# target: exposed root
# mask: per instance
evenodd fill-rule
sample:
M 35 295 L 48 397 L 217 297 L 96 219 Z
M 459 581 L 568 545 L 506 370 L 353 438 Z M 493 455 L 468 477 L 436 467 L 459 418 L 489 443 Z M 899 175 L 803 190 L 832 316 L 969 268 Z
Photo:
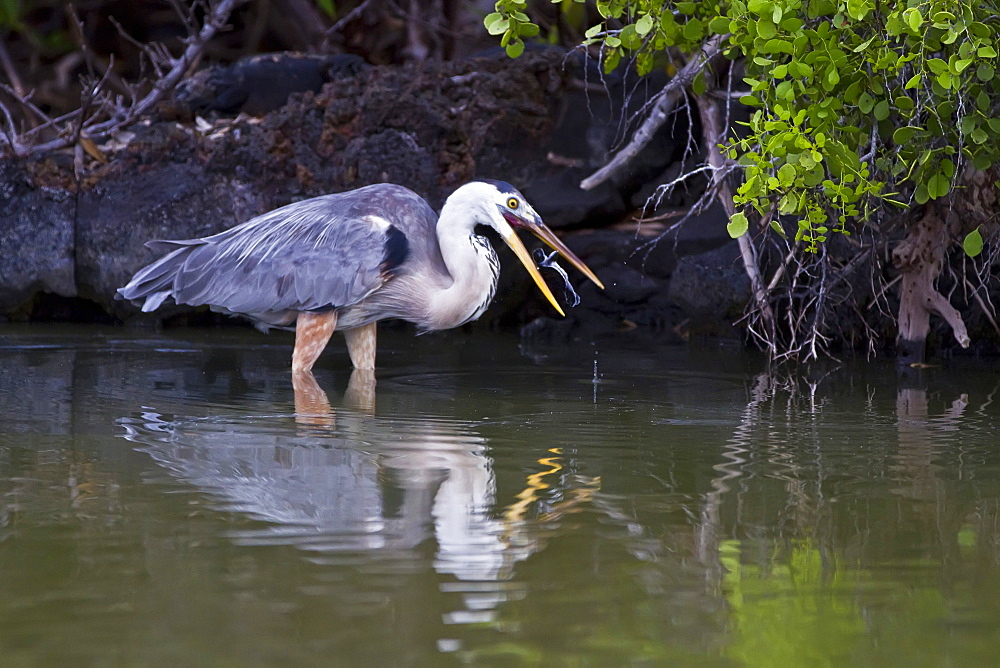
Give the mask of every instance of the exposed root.
M 942 317 L 951 328 L 957 342 L 965 349 L 969 346 L 970 340 L 965 324 L 959 312 L 935 286 L 949 242 L 947 228 L 932 205 L 928 206 L 921 220 L 909 228 L 907 236 L 893 251 L 893 263 L 901 271 L 900 303 L 898 317 L 898 338 L 900 362 L 904 364 L 924 362 L 925 356 L 925 341 L 930 329 L 930 315 L 935 313 Z

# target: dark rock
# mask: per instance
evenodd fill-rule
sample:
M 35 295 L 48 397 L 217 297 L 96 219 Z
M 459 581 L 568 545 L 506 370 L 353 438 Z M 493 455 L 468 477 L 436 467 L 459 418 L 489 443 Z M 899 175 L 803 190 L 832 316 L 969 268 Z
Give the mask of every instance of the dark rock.
M 134 272 L 158 256 L 144 247 L 145 242 L 157 239 L 181 239 L 208 236 L 248 219 L 265 210 L 251 185 L 209 174 L 197 163 L 167 163 L 133 174 L 130 179 L 109 180 L 81 195 L 79 203 L 79 238 L 77 244 L 77 277 L 79 294 L 101 305 L 120 316 L 136 314 L 135 308 L 113 299 L 117 288 L 125 285 Z M 170 313 L 167 309 L 158 318 Z
M 684 257 L 679 260 L 671 280 L 668 293 L 669 299 L 684 311 L 700 319 L 708 319 L 731 323 L 740 317 L 750 297 L 750 283 L 743 267 L 738 245 L 734 242 L 720 248 L 697 255 Z
M 640 303 L 647 301 L 664 287 L 663 282 L 630 266 L 623 264 L 607 265 L 601 275 L 601 279 L 605 286 L 603 297 L 619 305 L 628 305 Z
M 618 187 L 610 183 L 605 183 L 592 190 L 586 191 L 579 187 L 579 182 L 589 174 L 591 170 L 571 167 L 551 170 L 537 175 L 523 189 L 524 194 L 549 227 L 555 228 L 578 227 L 584 220 L 588 226 L 600 226 L 620 220 L 627 210 L 625 200 Z
M 247 57 L 227 66 L 215 66 L 200 71 L 178 86 L 174 99 L 178 114 L 184 109 L 188 115 L 213 111 L 234 115 L 241 112 L 259 116 L 278 109 L 285 105 L 292 94 L 310 91 L 317 94 L 324 84 L 346 77 L 354 76 L 367 66 L 362 58 L 348 54 L 326 55 L 313 54 L 271 53 Z
M 539 316 L 520 328 L 519 335 L 522 346 L 550 345 L 560 343 L 570 342 L 579 328 L 579 322 L 574 318 L 554 318 L 543 316 Z
M 35 187 L 27 173 L 13 162 L 0 162 L 0 275 L 0 312 L 11 312 L 23 306 L 37 293 L 52 293 L 65 297 L 76 296 L 74 254 L 74 203 L 71 195 L 62 189 Z
M 409 134 L 395 129 L 388 129 L 376 134 L 355 138 L 345 147 L 342 158 L 348 181 L 359 186 L 378 183 L 393 183 L 407 187 L 426 196 L 440 197 L 434 157 Z

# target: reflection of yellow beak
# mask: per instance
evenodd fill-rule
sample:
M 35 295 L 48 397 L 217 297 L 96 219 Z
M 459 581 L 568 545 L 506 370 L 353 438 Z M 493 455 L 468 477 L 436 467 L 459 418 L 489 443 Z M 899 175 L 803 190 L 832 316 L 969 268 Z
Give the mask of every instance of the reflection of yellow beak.
M 557 302 L 554 296 L 538 271 L 529 253 L 514 231 L 511 231 L 510 236 L 504 236 L 503 239 L 512 250 L 527 270 L 538 287 L 546 298 L 561 316 L 565 316 L 564 311 Z

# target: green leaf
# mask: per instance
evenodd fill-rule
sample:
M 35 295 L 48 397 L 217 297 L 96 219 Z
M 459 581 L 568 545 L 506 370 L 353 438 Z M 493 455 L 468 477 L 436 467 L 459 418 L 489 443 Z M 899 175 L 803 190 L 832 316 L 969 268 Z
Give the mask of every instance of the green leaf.
M 798 208 L 798 197 L 792 193 L 788 193 L 782 197 L 778 205 L 778 211 L 783 215 L 787 215 L 795 213 Z
M 777 35 L 777 29 L 774 23 L 768 18 L 762 18 L 757 20 L 755 25 L 757 34 L 761 39 L 771 39 Z
M 984 58 L 993 58 L 997 57 L 998 53 L 992 46 L 988 45 L 984 45 L 977 49 L 977 56 Z
M 968 25 L 969 32 L 974 36 L 985 39 L 991 35 L 991 31 L 988 26 L 980 22 L 974 22 Z
M 976 170 L 984 171 L 992 166 L 992 160 L 989 155 L 984 155 L 981 153 L 977 153 L 973 158 L 972 163 Z
M 706 89 L 706 80 L 703 71 L 700 71 L 691 82 L 691 91 L 696 95 L 703 95 Z
M 487 16 L 484 20 L 484 24 L 487 30 L 490 35 L 498 35 L 506 32 L 509 28 L 509 20 L 498 13 L 494 13 Z
M 619 34 L 620 44 L 627 49 L 636 50 L 640 48 L 642 44 L 642 39 L 637 32 L 634 24 L 631 24 L 624 27 Z
M 914 32 L 918 31 L 923 22 L 923 17 L 920 11 L 915 8 L 909 8 L 904 12 L 904 16 L 909 26 Z
M 896 109 L 900 111 L 905 112 L 912 110 L 915 106 L 913 99 L 905 95 L 900 95 L 895 97 L 892 102 Z
M 898 145 L 903 145 L 910 141 L 922 128 L 911 126 L 905 126 L 897 129 L 893 134 L 892 138 L 894 143 Z
M 635 30 L 639 35 L 644 36 L 649 33 L 653 26 L 652 18 L 648 14 L 641 17 L 635 24 Z
M 859 20 L 863 20 L 865 17 L 872 9 L 871 4 L 866 0 L 847 0 L 847 10 L 849 15 L 854 19 Z
M 875 105 L 874 98 L 869 93 L 865 92 L 858 99 L 858 107 L 861 112 L 866 115 L 870 113 Z
M 744 235 L 748 230 L 749 225 L 748 220 L 745 214 L 741 212 L 735 212 L 727 225 L 727 230 L 730 236 L 735 239 Z
M 948 192 L 950 188 L 950 181 L 944 174 L 939 172 L 931 176 L 927 183 L 927 193 L 931 199 L 936 199 L 945 196 Z
M 877 35 L 874 35 L 858 46 L 853 49 L 853 52 L 858 53 L 863 51 L 868 48 Z
M 882 99 L 874 106 L 873 113 L 876 120 L 881 121 L 887 119 L 890 113 L 890 106 L 888 100 Z
M 691 18 L 685 24 L 683 30 L 683 35 L 688 41 L 695 42 L 701 39 L 704 33 L 704 27 L 702 21 L 696 18 Z
M 763 46 L 761 50 L 765 53 L 781 53 L 792 54 L 793 52 L 792 44 L 790 42 L 780 39 L 769 39 Z
M 516 58 L 520 56 L 523 52 L 525 46 L 523 40 L 518 39 L 510 43 L 506 47 L 506 51 L 507 55 L 511 58 Z
M 794 166 L 790 164 L 784 164 L 778 171 L 778 177 L 779 181 L 783 187 L 788 187 L 792 185 L 796 176 L 796 170 Z
M 947 62 L 940 58 L 933 58 L 928 60 L 926 64 L 928 68 L 933 74 L 938 75 L 948 70 L 948 66 Z
M 978 227 L 968 234 L 963 241 L 963 249 L 969 257 L 976 257 L 982 252 L 984 243 L 979 227 Z
M 721 35 L 730 32 L 730 22 L 729 18 L 723 15 L 714 17 L 709 23 L 709 29 L 711 33 Z

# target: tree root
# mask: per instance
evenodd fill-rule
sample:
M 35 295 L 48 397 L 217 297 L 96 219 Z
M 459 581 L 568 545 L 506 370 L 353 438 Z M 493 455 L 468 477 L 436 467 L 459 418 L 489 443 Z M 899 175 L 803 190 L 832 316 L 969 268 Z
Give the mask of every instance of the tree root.
M 948 242 L 947 228 L 933 206 L 928 206 L 922 219 L 909 229 L 907 236 L 893 251 L 893 263 L 901 271 L 900 303 L 898 317 L 898 362 L 904 365 L 924 362 L 926 355 L 926 339 L 930 329 L 930 316 L 934 312 L 944 319 L 951 328 L 956 340 L 962 348 L 968 348 L 970 341 L 966 326 L 959 312 L 935 287 L 935 282 L 940 272 Z

